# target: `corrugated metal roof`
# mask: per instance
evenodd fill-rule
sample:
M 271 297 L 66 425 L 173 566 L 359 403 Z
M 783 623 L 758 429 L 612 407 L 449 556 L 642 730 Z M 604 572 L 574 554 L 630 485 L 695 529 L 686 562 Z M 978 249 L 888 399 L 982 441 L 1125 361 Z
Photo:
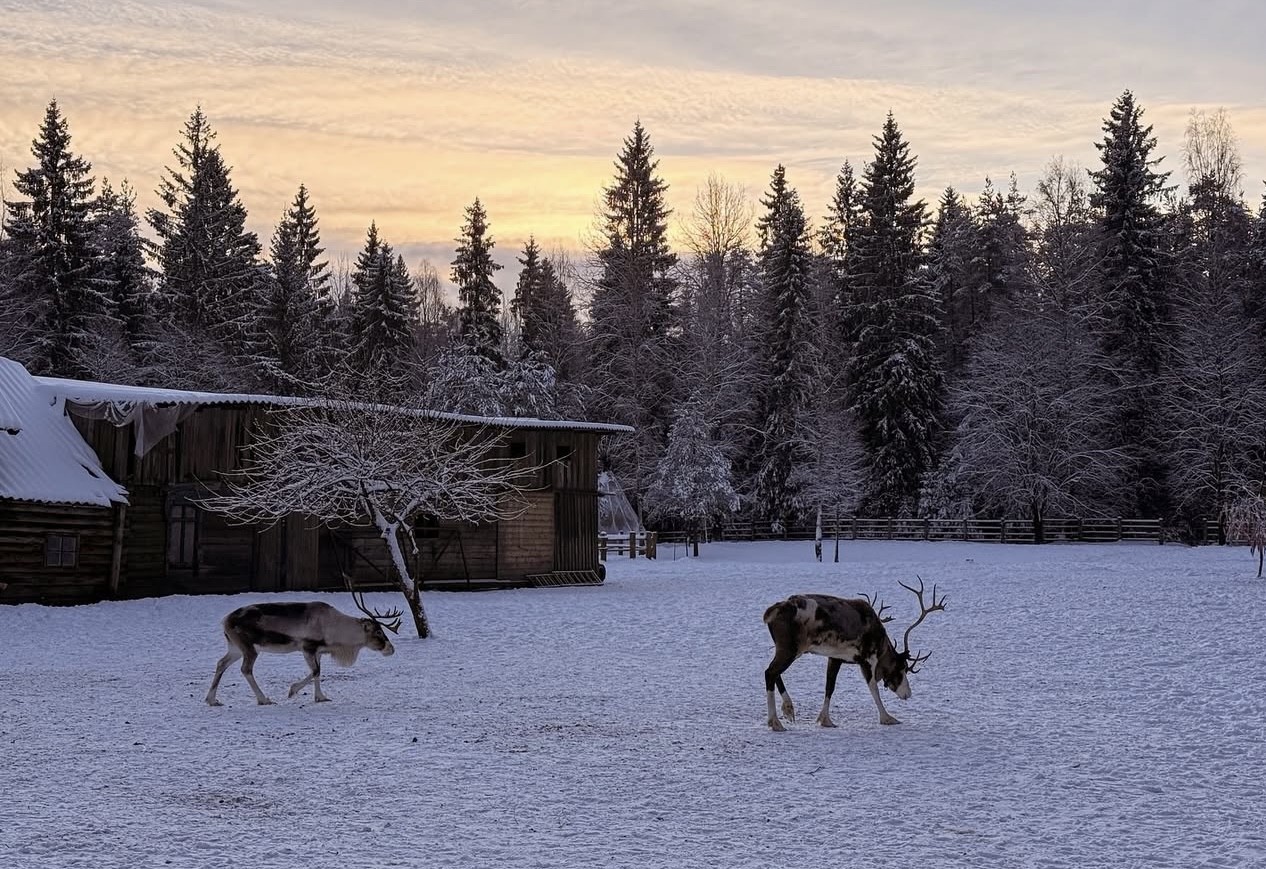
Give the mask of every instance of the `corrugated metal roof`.
M 315 406 L 321 403 L 320 399 L 254 394 L 216 393 L 121 385 L 36 376 L 36 381 L 44 387 L 51 396 L 78 403 L 102 402 L 119 403 L 132 402 L 156 405 L 218 405 L 251 404 L 271 406 Z M 464 422 L 512 428 L 587 431 L 611 434 L 633 432 L 632 427 L 614 424 L 512 417 L 487 417 L 431 411 L 415 411 L 430 416 Z
M 65 415 L 62 402 L 50 396 L 18 362 L 0 357 L 0 423 L 6 423 L 0 431 L 0 498 L 43 503 L 109 506 L 113 503 L 128 503 L 126 490 L 106 475 L 98 458 Z

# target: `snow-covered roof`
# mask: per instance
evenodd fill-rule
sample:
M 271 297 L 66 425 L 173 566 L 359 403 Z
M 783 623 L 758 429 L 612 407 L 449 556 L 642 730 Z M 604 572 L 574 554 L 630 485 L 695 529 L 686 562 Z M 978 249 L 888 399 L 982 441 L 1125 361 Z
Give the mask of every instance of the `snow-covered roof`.
M 49 396 L 19 362 L 0 357 L 0 498 L 43 503 L 105 506 L 127 502 L 126 490 L 106 475 L 99 460 L 64 413 L 63 402 Z
M 173 405 L 202 406 L 225 405 L 310 406 L 320 404 L 320 399 L 260 394 L 219 393 L 132 386 L 46 377 L 35 377 L 51 396 L 77 403 L 133 403 L 156 406 Z M 615 424 L 513 417 L 488 417 L 432 411 L 418 411 L 429 416 L 456 421 L 510 428 L 587 431 L 611 434 L 633 432 L 632 427 Z

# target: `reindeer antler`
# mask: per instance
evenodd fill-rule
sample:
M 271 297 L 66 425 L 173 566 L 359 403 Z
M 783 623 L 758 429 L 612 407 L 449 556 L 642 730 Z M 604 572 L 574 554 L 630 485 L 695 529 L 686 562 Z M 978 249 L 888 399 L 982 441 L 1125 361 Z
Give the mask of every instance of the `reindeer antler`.
M 343 571 L 342 575 L 348 590 L 351 594 L 358 609 L 365 615 L 393 633 L 398 633 L 402 622 L 403 610 L 396 608 L 381 612 L 367 608 L 364 602 L 363 593 L 357 591 L 350 575 Z
M 878 599 L 878 595 L 872 596 L 865 593 L 861 593 L 861 597 L 865 600 L 879 618 L 881 622 L 886 623 L 893 621 L 893 616 L 884 617 L 883 614 L 889 608 L 883 601 Z
M 930 606 L 926 604 L 923 597 L 924 581 L 916 574 L 919 584 L 918 589 L 899 581 L 899 585 L 916 595 L 921 611 L 920 616 L 906 629 L 903 640 L 903 653 L 909 657 L 907 672 L 913 673 L 917 671 L 917 665 L 927 660 L 931 653 L 920 655 L 910 653 L 909 640 L 912 631 L 932 612 L 945 609 L 945 596 L 937 597 L 937 587 L 935 583 L 932 592 L 932 602 Z

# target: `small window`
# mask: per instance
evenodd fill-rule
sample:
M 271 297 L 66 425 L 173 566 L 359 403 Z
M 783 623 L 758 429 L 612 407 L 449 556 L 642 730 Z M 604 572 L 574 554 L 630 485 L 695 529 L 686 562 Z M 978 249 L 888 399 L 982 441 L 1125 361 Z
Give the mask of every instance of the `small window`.
M 573 448 L 569 445 L 558 445 L 556 453 L 556 458 L 559 463 L 565 463 L 569 461 L 573 453 Z
M 46 536 L 46 552 L 45 565 L 51 567 L 73 567 L 77 565 L 78 543 L 78 536 L 73 534 L 61 534 L 51 533 Z
M 509 449 L 509 457 L 513 459 L 523 458 L 527 455 L 526 442 L 521 440 L 515 440 L 510 442 Z
M 191 567 L 194 561 L 196 534 L 197 511 L 195 506 L 190 504 L 174 504 L 170 509 L 168 532 L 168 563 L 174 567 Z

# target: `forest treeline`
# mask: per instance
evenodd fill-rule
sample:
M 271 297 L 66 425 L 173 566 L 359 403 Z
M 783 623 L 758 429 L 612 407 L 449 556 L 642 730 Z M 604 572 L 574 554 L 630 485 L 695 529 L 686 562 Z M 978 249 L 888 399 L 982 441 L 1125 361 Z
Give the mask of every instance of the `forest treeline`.
M 777 527 L 815 513 L 951 517 L 1105 515 L 1159 516 L 1180 530 L 1204 519 L 1266 515 L 1266 204 L 1247 201 L 1235 135 L 1224 112 L 1192 111 L 1181 151 L 1182 183 L 1165 168 L 1143 109 L 1128 90 L 1112 104 L 1098 135 L 1099 164 L 1086 170 L 1054 157 L 1031 192 L 985 180 L 974 200 L 947 188 L 932 207 L 916 197 L 916 158 L 891 114 L 862 162 L 843 161 L 831 202 L 808 208 L 779 164 L 758 201 L 717 175 L 698 190 L 690 214 L 676 215 L 682 244 L 670 246 L 666 190 L 647 130 L 638 123 L 624 141 L 600 201 L 599 230 L 587 260 L 543 249 L 531 238 L 519 253 L 517 275 L 498 275 L 490 217 L 478 198 L 466 209 L 451 270 L 459 304 L 448 307 L 436 266 L 408 263 L 372 223 L 354 263 L 325 257 L 313 192 L 300 185 L 265 246 L 253 232 L 208 118 L 199 108 L 187 121 L 157 191 L 160 205 L 140 215 L 133 187 L 95 178 L 88 160 L 73 151 L 68 121 L 51 102 L 33 141 L 31 166 L 16 171 L 0 225 L 0 351 L 40 374 L 213 391 L 365 395 L 484 415 L 583 418 L 632 425 L 636 433 L 607 439 L 603 458 L 650 524 L 691 526 L 738 512 Z

